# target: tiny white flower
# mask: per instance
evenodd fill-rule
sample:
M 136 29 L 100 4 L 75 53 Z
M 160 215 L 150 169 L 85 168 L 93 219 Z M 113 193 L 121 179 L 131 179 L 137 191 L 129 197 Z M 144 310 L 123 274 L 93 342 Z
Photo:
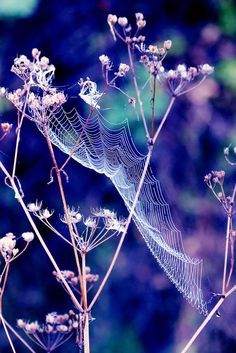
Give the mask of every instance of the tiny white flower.
M 84 222 L 85 226 L 87 227 L 91 227 L 92 228 L 96 227 L 96 220 L 90 217 L 88 217 Z
M 17 322 L 17 326 L 20 328 L 24 328 L 25 326 L 25 321 L 21 319 L 18 319 Z
M 180 73 L 182 73 L 186 71 L 186 66 L 183 64 L 179 64 L 177 67 L 177 71 Z
M 39 214 L 39 218 L 46 219 L 51 217 L 54 212 L 54 210 L 49 211 L 47 208 L 45 209 L 40 210 Z
M 37 201 L 34 203 L 29 203 L 27 206 L 28 210 L 31 212 L 37 212 L 41 209 L 42 205 L 42 201 L 35 200 Z
M 21 235 L 23 239 L 27 242 L 31 242 L 34 238 L 34 233 L 32 232 L 23 232 L 25 233 L 21 233 L 23 234 Z
M 200 69 L 201 73 L 204 75 L 208 75 L 212 73 L 213 73 L 214 69 L 214 67 L 213 67 L 208 64 L 205 64 L 201 66 Z
M 0 251 L 3 257 L 5 258 L 12 255 L 14 249 L 16 245 L 15 235 L 14 237 L 13 233 L 7 233 L 4 237 L 0 239 Z
M 12 251 L 13 257 L 17 255 L 19 253 L 19 249 L 18 248 L 14 248 Z
M 173 78 L 172 79 L 176 77 L 176 72 L 175 71 L 171 69 L 171 71 L 170 69 L 167 73 L 167 77 L 169 78 Z
M 4 87 L 0 87 L 0 97 L 5 95 L 6 93 L 6 88 Z
M 99 56 L 99 59 L 103 66 L 104 65 L 109 65 L 110 61 L 108 56 L 103 54 Z

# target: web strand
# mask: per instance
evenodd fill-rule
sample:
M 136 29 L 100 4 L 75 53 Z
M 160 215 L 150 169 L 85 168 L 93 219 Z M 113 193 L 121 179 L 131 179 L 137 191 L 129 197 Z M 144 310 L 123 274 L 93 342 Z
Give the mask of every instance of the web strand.
M 127 121 L 117 124 L 112 124 L 106 121 L 99 115 L 94 116 L 85 124 L 86 120 L 81 117 L 75 108 L 68 113 L 60 108 L 51 115 L 47 123 L 47 132 L 51 142 L 68 155 L 74 150 L 72 158 L 84 166 L 107 176 L 112 182 L 124 201 L 129 211 L 133 203 L 146 157 L 137 150 L 132 138 Z M 133 219 L 151 252 L 161 267 L 169 278 L 188 301 L 203 314 L 207 316 L 207 306 L 204 300 L 201 286 L 202 274 L 202 260 L 188 256 L 184 249 L 181 232 L 176 228 L 171 215 L 170 208 L 163 196 L 159 181 L 154 176 L 150 166 L 145 177 L 144 184 L 135 211 Z M 39 130 L 43 130 L 38 123 Z M 77 143 L 80 136 L 82 136 L 81 140 Z

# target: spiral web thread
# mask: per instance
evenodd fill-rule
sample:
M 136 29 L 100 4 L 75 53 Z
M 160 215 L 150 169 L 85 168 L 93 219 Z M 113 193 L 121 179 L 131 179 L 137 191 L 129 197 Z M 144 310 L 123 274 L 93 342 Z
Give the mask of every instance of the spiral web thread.
M 60 107 L 49 119 L 47 125 L 47 132 L 51 142 L 68 155 L 73 151 L 73 158 L 82 165 L 106 176 L 110 179 L 121 196 L 129 211 L 132 206 L 143 169 L 146 157 L 139 152 L 133 142 L 127 121 L 117 124 L 112 124 L 104 120 L 100 115 L 96 115 L 86 122 L 74 108 L 69 114 Z M 207 306 L 204 300 L 201 286 L 203 261 L 189 256 L 185 253 L 181 233 L 174 225 L 169 206 L 164 199 L 159 182 L 153 175 L 151 167 L 149 166 L 134 214 L 133 219 L 151 252 L 161 267 L 169 278 L 188 301 L 203 314 L 207 316 Z

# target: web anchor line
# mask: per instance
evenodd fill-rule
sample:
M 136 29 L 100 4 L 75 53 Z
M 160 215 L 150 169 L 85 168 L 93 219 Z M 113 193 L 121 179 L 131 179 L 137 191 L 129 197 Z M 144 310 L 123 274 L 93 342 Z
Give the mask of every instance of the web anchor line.
M 112 182 L 124 201 L 127 209 L 131 209 L 145 161 L 146 157 L 138 151 L 133 141 L 127 120 L 119 124 L 113 124 L 105 120 L 100 114 L 92 117 L 88 121 L 79 115 L 75 108 L 68 113 L 61 107 L 56 111 L 50 114 L 46 127 L 51 143 L 57 146 L 60 150 L 69 155 L 73 151 L 72 158 L 82 165 L 108 177 Z M 148 247 L 160 266 L 165 272 L 168 277 L 192 306 L 199 310 L 203 315 L 207 315 L 207 304 L 203 297 L 201 281 L 203 264 L 202 260 L 188 256 L 184 249 L 181 232 L 176 227 L 173 221 L 168 203 L 164 199 L 159 181 L 154 176 L 151 168 L 149 166 L 135 211 L 133 219 Z M 42 133 L 43 132 L 39 122 L 37 124 Z

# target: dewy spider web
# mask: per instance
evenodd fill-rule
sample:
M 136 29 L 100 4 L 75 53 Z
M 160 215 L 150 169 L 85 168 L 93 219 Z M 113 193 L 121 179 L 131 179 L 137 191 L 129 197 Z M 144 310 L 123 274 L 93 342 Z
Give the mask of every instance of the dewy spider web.
M 128 209 L 132 206 L 145 162 L 146 156 L 139 153 L 133 142 L 127 120 L 118 125 L 107 122 L 99 115 L 93 116 L 86 122 L 74 108 L 69 114 L 60 107 L 55 113 L 51 114 L 46 126 L 48 135 L 52 143 L 68 155 L 74 150 L 72 157 L 84 166 L 109 177 L 123 199 Z M 175 226 L 172 219 L 169 206 L 164 199 L 159 182 L 154 176 L 149 166 L 134 214 L 133 219 L 152 253 L 169 278 L 188 301 L 202 313 L 207 315 L 207 306 L 204 300 L 201 287 L 202 271 L 202 260 L 189 257 L 185 252 L 183 245 L 181 232 Z

